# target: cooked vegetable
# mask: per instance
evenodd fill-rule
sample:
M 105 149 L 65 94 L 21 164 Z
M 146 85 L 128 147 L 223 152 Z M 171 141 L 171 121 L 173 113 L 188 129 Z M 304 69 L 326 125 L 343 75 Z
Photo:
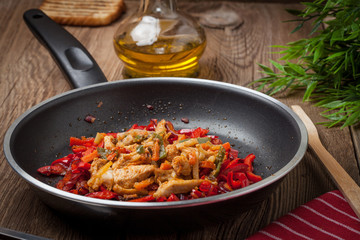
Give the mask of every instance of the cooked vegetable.
M 223 162 L 225 155 L 225 149 L 222 145 L 219 150 L 215 159 L 214 165 L 215 164 L 216 166 L 216 170 L 214 174 L 214 176 L 217 176 L 219 174 L 221 166 Z
M 58 182 L 56 187 L 65 191 L 96 198 L 138 202 L 162 201 L 175 201 L 199 198 L 216 195 L 244 187 L 261 180 L 261 176 L 253 174 L 253 162 L 256 155 L 250 154 L 244 159 L 238 158 L 238 151 L 234 150 L 228 142 L 223 144 L 217 136 L 206 135 L 210 130 L 200 128 L 175 130 L 171 122 L 160 120 L 152 119 L 147 126 L 141 126 L 134 124 L 128 131 L 119 133 L 98 133 L 95 138 L 75 137 L 70 137 L 70 144 L 73 154 L 56 160 L 50 165 L 39 168 L 38 172 L 46 176 L 55 175 L 64 175 L 63 179 Z

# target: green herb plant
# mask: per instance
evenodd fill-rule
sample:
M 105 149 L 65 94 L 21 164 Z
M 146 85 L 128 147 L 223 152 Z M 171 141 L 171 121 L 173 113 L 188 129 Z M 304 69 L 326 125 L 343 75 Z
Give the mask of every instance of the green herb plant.
M 303 2 L 304 10 L 286 10 L 298 18 L 292 20 L 300 23 L 292 32 L 299 31 L 307 21 L 311 21 L 312 27 L 309 37 L 289 43 L 285 46 L 273 46 L 273 47 L 285 49 L 278 52 L 282 57 L 277 61 L 270 60 L 271 64 L 275 67 L 275 71 L 266 65 L 259 64 L 265 76 L 253 82 L 258 90 L 265 91 L 270 96 L 282 91 L 288 92 L 296 89 L 304 89 L 303 101 L 314 101 L 316 106 L 326 109 L 320 114 L 328 119 L 321 123 L 328 127 L 339 126 L 343 128 L 360 122 L 360 0 L 315 0 L 311 2 Z

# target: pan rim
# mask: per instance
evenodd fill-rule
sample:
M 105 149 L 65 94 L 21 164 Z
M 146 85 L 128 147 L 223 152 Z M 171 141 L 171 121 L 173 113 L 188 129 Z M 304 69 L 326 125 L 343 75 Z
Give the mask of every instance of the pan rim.
M 215 203 L 225 201 L 252 193 L 266 187 L 275 182 L 280 180 L 294 168 L 301 160 L 304 156 L 308 145 L 307 132 L 305 126 L 298 116 L 287 106 L 283 103 L 276 99 L 260 92 L 249 88 L 229 83 L 213 80 L 194 78 L 170 77 L 156 77 L 152 78 L 137 78 L 107 82 L 70 90 L 52 97 L 43 101 L 28 109 L 13 122 L 5 134 L 3 147 L 5 156 L 7 161 L 14 171 L 18 174 L 27 182 L 38 189 L 55 196 L 64 199 L 94 206 L 105 207 L 110 207 L 126 209 L 164 209 L 190 207 Z M 184 84 L 184 80 L 188 85 L 195 84 L 209 85 L 235 89 L 238 91 L 254 94 L 271 102 L 279 107 L 293 118 L 298 126 L 301 138 L 298 150 L 290 161 L 283 167 L 272 175 L 264 179 L 245 188 L 226 193 L 204 198 L 183 201 L 169 202 L 131 202 L 113 201 L 91 198 L 74 194 L 60 190 L 44 183 L 31 176 L 18 165 L 11 152 L 10 144 L 13 133 L 21 122 L 31 113 L 37 109 L 47 104 L 71 94 L 75 94 L 82 91 L 107 85 L 127 84 L 136 83 L 140 84 L 144 82 L 149 83 L 149 81 L 158 82 L 168 82 Z

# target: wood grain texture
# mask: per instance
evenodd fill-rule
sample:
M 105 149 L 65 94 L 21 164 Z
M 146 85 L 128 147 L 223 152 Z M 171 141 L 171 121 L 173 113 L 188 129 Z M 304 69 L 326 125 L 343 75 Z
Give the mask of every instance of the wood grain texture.
M 255 79 L 261 77 L 257 63 L 269 65 L 269 59 L 278 59 L 278 55 L 271 53 L 270 45 L 283 44 L 306 36 L 309 26 L 294 34 L 289 34 L 296 24 L 281 22 L 292 17 L 283 10 L 287 8 L 299 8 L 300 4 L 277 1 L 254 2 L 250 1 L 207 1 L 178 1 L 179 8 L 199 19 L 209 11 L 225 5 L 231 8 L 244 19 L 243 26 L 233 29 L 225 29 L 205 28 L 208 44 L 204 54 L 200 61 L 201 68 L 199 77 L 246 86 Z M 22 15 L 25 10 L 40 6 L 41 0 L 19 0 L 15 1 L 0 1 L 1 16 L 0 61 L 0 142 L 3 146 L 3 136 L 13 121 L 29 108 L 42 101 L 70 89 L 61 72 L 45 49 L 40 45 L 27 28 L 22 19 Z M 111 239 L 243 239 L 295 208 L 326 192 L 336 188 L 326 171 L 313 152 L 309 150 L 300 164 L 287 175 L 277 189 L 255 209 L 250 209 L 234 219 L 211 226 L 204 226 L 189 230 L 169 233 L 159 231 L 150 233 L 125 229 L 121 226 L 115 231 L 109 232 Z M 43 204 L 20 177 L 16 175 L 7 163 L 1 147 L 0 155 L 0 226 L 53 239 L 93 239 L 104 235 L 101 229 L 89 231 L 72 224 L 66 219 Z M 113 24 L 103 27 L 65 27 L 68 31 L 78 38 L 94 57 L 102 69 L 109 81 L 121 80 L 123 65 L 115 55 L 112 44 L 112 37 L 117 27 L 125 17 L 137 9 L 138 1 L 126 1 L 128 9 L 126 14 Z M 353 149 L 359 149 L 358 129 L 328 129 L 322 126 L 317 126 L 321 140 L 326 148 L 357 183 L 360 183 L 359 171 L 357 165 L 359 153 Z M 321 122 L 320 110 L 307 103 L 302 102 L 300 92 L 287 96 L 276 96 L 277 99 L 289 106 L 295 104 L 300 105 L 314 122 Z
M 360 188 L 355 182 L 340 165 L 333 157 L 324 147 L 321 142 L 316 128 L 314 124 L 311 120 L 306 114 L 300 106 L 296 105 L 291 105 L 293 110 L 300 118 L 304 123 L 306 127 L 308 133 L 308 137 L 309 145 L 312 148 L 326 168 L 334 181 L 336 185 L 350 205 L 358 217 L 360 218 Z

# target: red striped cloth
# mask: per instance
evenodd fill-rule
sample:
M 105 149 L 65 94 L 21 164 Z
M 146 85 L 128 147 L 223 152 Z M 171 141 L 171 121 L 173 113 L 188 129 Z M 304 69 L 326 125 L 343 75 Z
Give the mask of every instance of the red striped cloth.
M 351 208 L 339 190 L 335 190 L 322 195 L 319 197 L 299 207 L 275 221 L 249 238 L 247 240 L 272 239 L 289 239 L 293 240 L 302 239 L 324 239 L 328 240 L 335 239 L 360 239 L 360 221 Z

